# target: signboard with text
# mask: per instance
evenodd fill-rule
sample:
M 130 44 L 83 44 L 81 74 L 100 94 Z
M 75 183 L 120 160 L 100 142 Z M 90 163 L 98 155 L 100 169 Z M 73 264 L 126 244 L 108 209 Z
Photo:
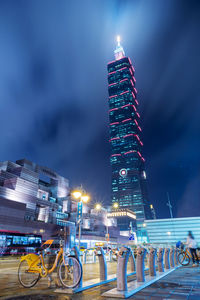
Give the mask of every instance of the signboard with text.
M 82 210 L 83 204 L 80 200 L 80 202 L 78 202 L 77 211 L 77 220 L 80 220 L 82 217 Z
M 130 242 L 131 240 L 135 240 L 135 238 L 134 234 L 131 234 L 129 237 Z
M 105 236 L 107 243 L 109 240 L 109 235 L 108 232 Z

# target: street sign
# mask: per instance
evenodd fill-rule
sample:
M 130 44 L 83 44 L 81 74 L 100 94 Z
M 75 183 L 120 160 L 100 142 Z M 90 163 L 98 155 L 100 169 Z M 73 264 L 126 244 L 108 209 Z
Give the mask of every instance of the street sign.
M 107 243 L 109 240 L 109 235 L 108 232 L 105 236 Z
M 83 204 L 80 200 L 80 202 L 78 202 L 77 213 L 77 220 L 80 220 L 82 217 L 82 210 Z
M 131 234 L 129 238 L 129 240 L 135 240 L 135 238 L 134 234 Z

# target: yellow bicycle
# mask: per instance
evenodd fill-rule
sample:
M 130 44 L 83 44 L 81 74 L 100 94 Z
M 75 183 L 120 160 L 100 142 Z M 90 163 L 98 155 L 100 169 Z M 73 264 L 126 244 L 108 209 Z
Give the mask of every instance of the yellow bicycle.
M 191 255 L 190 251 L 186 248 L 185 250 L 183 249 L 181 249 L 178 255 L 178 260 L 181 265 L 185 266 L 189 265 L 190 261 Z
M 54 240 L 47 240 L 42 246 L 40 251 L 36 254 L 32 253 L 21 257 L 21 258 L 18 270 L 18 278 L 20 283 L 23 287 L 28 288 L 33 287 L 39 280 L 41 278 L 51 274 L 56 268 L 58 265 L 57 271 L 57 275 L 62 285 L 67 288 L 72 288 L 76 287 L 79 283 L 81 279 L 82 275 L 82 268 L 80 263 L 78 259 L 74 256 L 69 253 L 64 253 L 62 241 L 60 243 L 60 247 L 55 259 L 53 266 L 49 269 L 45 266 L 44 259 L 44 253 L 52 244 Z
M 185 266 L 189 265 L 191 260 L 192 260 L 192 256 L 190 251 L 187 247 L 184 251 L 184 249 L 181 249 L 178 255 L 178 260 L 181 265 Z M 198 254 L 197 252 L 197 257 L 199 261 L 200 258 Z

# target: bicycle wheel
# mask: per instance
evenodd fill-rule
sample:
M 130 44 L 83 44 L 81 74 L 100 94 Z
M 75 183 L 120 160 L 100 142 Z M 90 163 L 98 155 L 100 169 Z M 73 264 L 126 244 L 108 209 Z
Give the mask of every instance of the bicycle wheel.
M 190 257 L 189 256 L 187 253 L 182 252 L 178 254 L 178 260 L 181 265 L 185 266 L 189 265 L 190 261 Z
M 65 263 L 62 259 L 58 268 L 58 276 L 61 283 L 64 287 L 69 288 L 73 288 L 77 286 L 79 284 L 82 277 L 82 268 L 79 262 L 76 258 L 72 256 L 69 256 L 65 258 Z
M 20 283 L 23 287 L 28 288 L 32 287 L 37 283 L 40 278 L 40 274 L 38 273 L 28 272 L 29 268 L 28 264 L 26 260 L 24 260 L 20 262 L 18 270 L 18 279 Z

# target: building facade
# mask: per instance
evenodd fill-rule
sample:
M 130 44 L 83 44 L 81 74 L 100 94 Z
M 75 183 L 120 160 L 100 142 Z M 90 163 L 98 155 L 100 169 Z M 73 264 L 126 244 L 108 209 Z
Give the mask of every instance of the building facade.
M 136 215 L 130 209 L 126 208 L 122 208 L 118 209 L 115 209 L 108 212 L 107 217 L 110 218 L 116 218 L 117 222 L 117 226 L 120 228 L 120 232 L 127 231 L 128 229 L 128 232 L 133 230 L 136 231 Z
M 138 112 L 137 89 L 136 91 L 135 85 L 136 81 L 134 75 L 135 71 L 130 59 L 124 55 L 124 51 L 119 41 L 115 53 L 115 60 L 109 63 L 107 67 L 108 71 L 109 112 L 110 126 L 110 134 L 111 156 L 110 160 L 112 169 L 112 203 L 118 202 L 120 208 L 130 208 L 136 215 L 138 222 L 151 218 L 151 212 L 147 196 L 146 185 L 146 175 L 144 167 L 144 159 L 142 153 L 143 144 L 141 138 L 140 116 Z
M 0 162 L 0 231 L 16 231 L 27 234 L 37 234 L 42 235 L 42 239 L 45 240 L 53 236 L 57 235 L 59 231 L 65 227 L 67 231 L 67 241 L 69 245 L 74 246 L 76 234 L 78 235 L 78 231 L 76 227 L 77 219 L 77 201 L 70 196 L 70 192 L 69 181 L 52 170 L 34 163 L 26 159 L 22 159 L 15 162 L 8 161 Z M 106 236 L 109 232 L 109 243 L 116 244 L 121 239 L 119 230 L 115 219 L 107 219 L 107 211 L 103 209 L 100 211 L 93 210 L 89 205 L 83 204 L 82 221 L 82 229 L 81 244 L 92 246 L 99 242 L 107 244 Z
M 69 221 L 69 201 L 68 197 L 69 191 L 69 181 L 47 167 L 40 166 L 26 159 L 16 161 L 16 163 L 10 161 L 0 162 L 0 230 L 16 230 L 22 233 L 29 233 L 42 234 L 44 240 L 45 239 L 54 234 L 62 227 L 66 227 L 73 232 L 72 236 L 75 235 L 75 224 Z
M 121 239 L 119 227 L 118 229 L 116 219 L 107 217 L 108 213 L 106 208 L 102 208 L 99 210 L 92 208 L 88 205 L 89 206 L 85 205 L 83 207 L 83 217 L 82 230 L 81 243 L 84 247 L 87 240 L 87 246 L 92 247 L 97 246 L 99 242 L 100 242 L 102 246 L 106 246 L 107 244 L 111 245 L 115 245 L 119 243 Z

